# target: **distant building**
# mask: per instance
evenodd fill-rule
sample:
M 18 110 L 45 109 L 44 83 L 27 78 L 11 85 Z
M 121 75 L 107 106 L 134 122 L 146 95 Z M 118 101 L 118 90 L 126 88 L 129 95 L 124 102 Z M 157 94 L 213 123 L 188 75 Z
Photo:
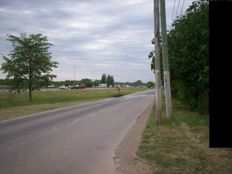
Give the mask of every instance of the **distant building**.
M 107 87 L 107 84 L 105 83 L 100 83 L 98 86 L 98 87 L 103 88 Z
M 48 88 L 55 88 L 55 85 L 49 85 Z

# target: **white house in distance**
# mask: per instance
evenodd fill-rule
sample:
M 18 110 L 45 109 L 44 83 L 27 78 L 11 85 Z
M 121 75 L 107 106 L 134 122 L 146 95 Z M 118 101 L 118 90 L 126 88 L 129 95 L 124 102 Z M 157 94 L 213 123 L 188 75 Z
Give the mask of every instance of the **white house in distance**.
M 107 86 L 107 84 L 105 83 L 101 83 L 97 86 L 101 88 L 106 88 Z

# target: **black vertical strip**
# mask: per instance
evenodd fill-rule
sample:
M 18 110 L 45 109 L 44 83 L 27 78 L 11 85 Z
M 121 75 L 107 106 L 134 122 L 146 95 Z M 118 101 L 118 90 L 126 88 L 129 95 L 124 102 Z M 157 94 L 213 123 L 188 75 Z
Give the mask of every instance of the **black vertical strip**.
M 209 99 L 210 106 L 209 111 L 210 116 L 209 123 L 209 147 L 232 147 L 232 122 L 230 118 L 232 115 L 232 99 L 231 95 L 232 87 L 232 72 L 231 74 L 232 66 L 232 31 L 231 26 L 232 2 L 224 1 L 210 1 L 209 8 L 209 72 L 209 82 L 210 86 Z

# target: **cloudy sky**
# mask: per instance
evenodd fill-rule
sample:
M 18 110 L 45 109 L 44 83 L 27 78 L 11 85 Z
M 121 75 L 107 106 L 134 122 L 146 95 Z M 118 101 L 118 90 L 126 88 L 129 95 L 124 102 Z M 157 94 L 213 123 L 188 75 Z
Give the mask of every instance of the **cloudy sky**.
M 153 0 L 53 0 L 0 0 L 0 53 L 7 54 L 12 50 L 11 43 L 5 40 L 7 34 L 14 34 L 18 36 L 23 32 L 30 34 L 35 34 L 40 33 L 47 36 L 50 43 L 55 44 L 51 48 L 52 55 L 54 60 L 59 62 L 59 66 L 52 72 L 58 76 L 55 80 L 78 80 L 83 78 L 100 79 L 103 73 L 110 74 L 114 76 L 115 81 L 131 81 L 142 80 L 143 82 L 154 81 L 154 75 L 150 68 L 150 61 L 147 57 L 153 46 L 150 41 L 153 37 Z M 166 0 L 167 27 L 170 29 L 172 20 L 177 15 L 183 14 L 193 0 Z M 4 74 L 0 71 L 0 78 L 5 78 Z M 0 64 L 4 60 L 0 58 Z

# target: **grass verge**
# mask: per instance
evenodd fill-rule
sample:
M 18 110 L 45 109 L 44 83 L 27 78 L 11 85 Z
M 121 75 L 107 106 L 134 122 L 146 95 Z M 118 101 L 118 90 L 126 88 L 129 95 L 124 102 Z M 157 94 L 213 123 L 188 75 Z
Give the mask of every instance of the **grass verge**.
M 24 92 L 20 93 L 0 93 L 0 120 L 3 120 L 20 116 L 48 110 L 53 109 L 59 108 L 75 104 L 79 104 L 106 98 L 115 97 L 118 93 L 117 89 L 113 88 L 109 88 L 107 89 L 102 89 L 80 90 L 71 90 L 57 91 L 37 92 L 33 92 L 33 100 L 31 101 L 28 100 L 28 93 Z M 121 96 L 137 92 L 146 90 L 148 88 L 136 87 L 137 88 L 133 87 L 129 88 L 121 88 L 120 96 Z
M 232 148 L 222 148 L 218 149 L 214 148 L 209 148 L 208 141 L 209 137 L 208 126 L 208 115 L 200 114 L 191 111 L 179 102 L 174 100 L 173 103 L 174 119 L 171 121 L 163 117 L 163 125 L 158 128 L 155 117 L 155 108 L 154 106 L 143 132 L 142 138 L 138 149 L 136 153 L 138 156 L 143 158 L 150 162 L 154 169 L 154 174 L 191 174 L 195 173 L 208 174 L 228 174 L 232 173 Z

